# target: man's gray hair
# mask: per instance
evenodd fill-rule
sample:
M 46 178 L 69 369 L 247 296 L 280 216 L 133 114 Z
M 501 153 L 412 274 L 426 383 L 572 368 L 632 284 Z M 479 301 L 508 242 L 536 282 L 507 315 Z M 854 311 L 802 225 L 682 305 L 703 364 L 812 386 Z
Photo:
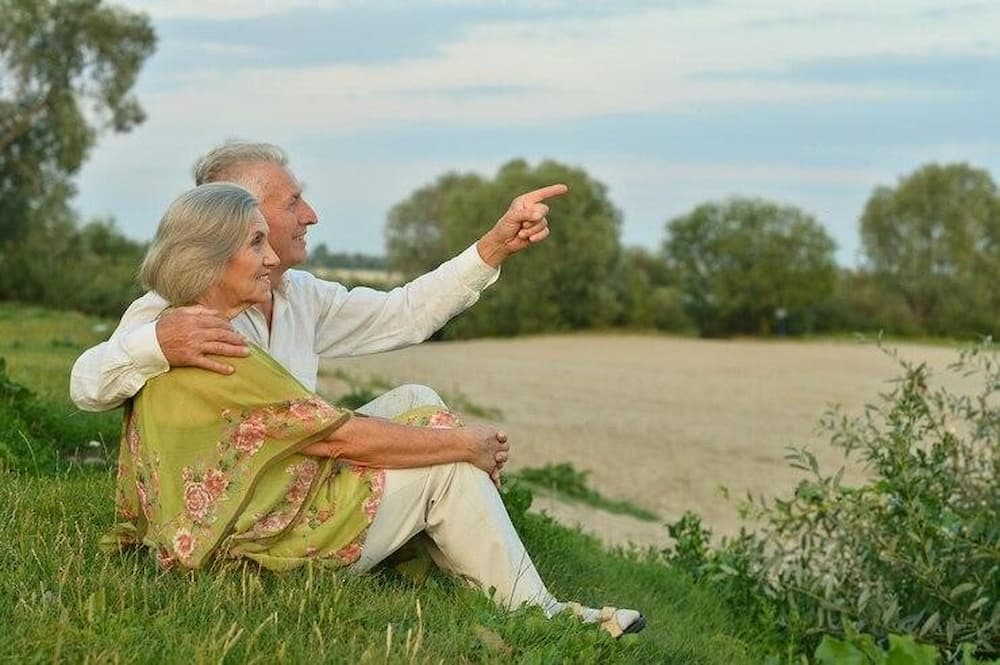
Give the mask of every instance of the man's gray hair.
M 180 195 L 166 210 L 140 268 L 140 279 L 145 287 L 159 294 L 173 306 L 193 305 L 207 290 L 218 282 L 228 261 L 247 240 L 258 210 L 258 201 L 249 191 L 235 184 L 218 182 L 201 185 Z
M 194 166 L 193 173 L 196 185 L 222 181 L 236 183 L 256 192 L 258 183 L 249 181 L 249 175 L 243 167 L 250 164 L 263 162 L 276 163 L 286 167 L 288 160 L 287 154 L 279 146 L 267 143 L 255 143 L 236 141 L 229 141 L 213 149 L 198 160 Z

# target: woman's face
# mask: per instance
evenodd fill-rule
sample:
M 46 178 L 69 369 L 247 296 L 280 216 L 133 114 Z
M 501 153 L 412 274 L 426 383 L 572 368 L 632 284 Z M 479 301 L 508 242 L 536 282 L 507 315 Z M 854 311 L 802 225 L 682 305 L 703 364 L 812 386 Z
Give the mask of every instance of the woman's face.
M 279 260 L 268 241 L 268 227 L 259 209 L 255 214 L 255 220 L 245 241 L 227 263 L 219 283 L 212 289 L 215 293 L 213 299 L 219 304 L 224 303 L 235 309 L 241 309 L 249 305 L 268 302 L 271 297 L 272 286 L 269 275 L 271 269 L 278 265 Z

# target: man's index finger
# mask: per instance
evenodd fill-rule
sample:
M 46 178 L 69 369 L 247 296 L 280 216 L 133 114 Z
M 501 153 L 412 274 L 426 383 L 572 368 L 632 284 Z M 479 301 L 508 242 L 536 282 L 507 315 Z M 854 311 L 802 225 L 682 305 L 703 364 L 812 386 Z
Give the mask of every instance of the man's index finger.
M 566 194 L 570 189 L 564 184 L 555 184 L 531 191 L 523 195 L 523 199 L 526 203 L 531 204 L 537 203 L 550 198 Z

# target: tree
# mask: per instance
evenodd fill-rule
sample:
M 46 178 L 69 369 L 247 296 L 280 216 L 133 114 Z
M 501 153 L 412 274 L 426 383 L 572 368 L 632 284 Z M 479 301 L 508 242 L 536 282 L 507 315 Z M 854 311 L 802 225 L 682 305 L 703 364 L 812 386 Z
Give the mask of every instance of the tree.
M 448 337 L 503 335 L 605 326 L 613 323 L 620 309 L 611 280 L 619 257 L 620 214 L 607 197 L 606 188 L 583 171 L 549 160 L 532 167 L 521 159 L 506 163 L 491 180 L 470 174 L 447 174 L 395 206 L 390 213 L 386 231 L 389 266 L 411 277 L 433 268 L 473 243 L 492 225 L 516 195 L 559 181 L 569 186 L 570 194 L 550 201 L 552 234 L 548 239 L 504 263 L 502 280 L 483 294 L 480 304 L 448 325 L 441 335 Z
M 674 332 L 691 332 L 692 325 L 684 311 L 677 286 L 678 281 L 676 273 L 659 253 L 654 253 L 640 247 L 629 247 L 622 252 L 611 281 L 613 285 L 620 309 L 614 322 L 616 326 L 647 329 L 652 328 Z
M 690 213 L 667 222 L 665 252 L 678 273 L 686 310 L 702 336 L 714 336 L 735 333 L 770 334 L 777 325 L 785 325 L 790 332 L 812 330 L 815 307 L 831 296 L 836 278 L 835 243 L 815 220 L 798 209 L 756 199 L 734 198 L 722 203 L 707 203 L 699 206 Z
M 453 197 L 470 190 L 477 190 L 487 184 L 479 175 L 469 174 L 447 173 L 437 178 L 435 182 L 419 189 L 390 210 L 385 231 L 387 258 L 390 268 L 401 273 L 408 278 L 413 278 L 439 265 L 451 256 L 451 241 L 454 237 L 464 235 L 465 221 L 454 216 L 457 208 Z
M 929 164 L 900 179 L 896 187 L 878 187 L 870 197 L 860 221 L 861 238 L 866 262 L 887 293 L 903 297 L 924 330 L 934 334 L 996 333 L 1000 330 L 1000 261 L 1000 199 L 996 185 L 987 171 L 964 164 L 937 165 Z
M 0 242 L 17 240 L 36 219 L 38 208 L 65 205 L 73 190 L 68 178 L 81 167 L 100 130 L 127 131 L 144 119 L 143 111 L 131 91 L 143 62 L 154 50 L 155 36 L 145 16 L 114 7 L 102 6 L 101 0 L 0 0 L 0 220 Z

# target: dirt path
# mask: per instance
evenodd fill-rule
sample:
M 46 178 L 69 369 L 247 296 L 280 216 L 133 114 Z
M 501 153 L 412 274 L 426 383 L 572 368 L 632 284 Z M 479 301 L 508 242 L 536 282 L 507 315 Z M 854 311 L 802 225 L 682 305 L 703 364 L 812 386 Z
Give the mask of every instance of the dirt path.
M 735 502 L 748 492 L 772 496 L 789 491 L 798 480 L 783 458 L 786 446 L 809 445 L 828 469 L 842 465 L 840 455 L 817 430 L 819 418 L 830 404 L 841 403 L 849 413 L 857 413 L 899 374 L 892 360 L 874 346 L 847 342 L 710 341 L 635 335 L 570 335 L 426 344 L 406 350 L 362 358 L 331 361 L 323 366 L 326 374 L 340 368 L 353 376 L 386 378 L 391 384 L 423 383 L 445 392 L 460 393 L 476 404 L 499 409 L 512 443 L 511 469 L 563 462 L 591 472 L 590 483 L 606 497 L 627 500 L 653 511 L 667 521 L 693 509 L 718 533 L 733 533 L 739 528 Z M 660 545 L 667 541 L 664 527 L 547 500 L 535 502 L 563 521 L 579 522 L 608 542 Z M 956 351 L 943 347 L 902 346 L 902 355 L 940 370 L 958 357 Z M 321 379 L 321 390 L 334 396 L 345 388 L 329 376 Z M 718 487 L 727 487 L 732 500 L 724 499 Z

